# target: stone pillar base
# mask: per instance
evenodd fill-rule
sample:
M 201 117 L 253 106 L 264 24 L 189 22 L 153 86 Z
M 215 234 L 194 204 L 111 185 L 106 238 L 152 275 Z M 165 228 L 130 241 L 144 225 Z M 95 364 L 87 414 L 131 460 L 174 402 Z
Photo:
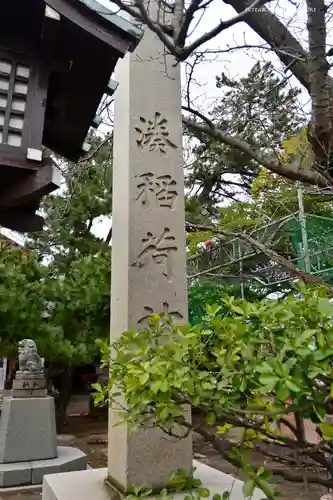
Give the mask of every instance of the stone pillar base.
M 110 488 L 106 485 L 107 473 L 107 468 L 103 469 L 94 469 L 87 471 L 76 472 L 64 474 L 54 474 L 44 476 L 43 487 L 42 500 L 72 500 L 76 498 L 83 500 L 110 500 L 112 497 Z M 221 494 L 225 491 L 232 491 L 230 500 L 244 500 L 244 496 L 242 492 L 243 482 L 213 468 L 194 460 L 193 465 L 196 469 L 195 473 L 195 477 L 201 480 L 202 486 L 208 488 L 211 494 L 210 499 L 216 493 Z M 265 496 L 261 491 L 255 490 L 251 500 L 264 500 Z M 183 500 L 187 493 L 179 493 L 173 495 L 174 500 Z

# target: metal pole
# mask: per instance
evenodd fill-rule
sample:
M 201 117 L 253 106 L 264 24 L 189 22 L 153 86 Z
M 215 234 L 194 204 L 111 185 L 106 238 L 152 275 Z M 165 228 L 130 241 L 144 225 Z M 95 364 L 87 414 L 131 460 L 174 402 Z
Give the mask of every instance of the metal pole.
M 306 217 L 304 209 L 303 191 L 300 182 L 296 182 L 297 194 L 298 198 L 299 216 L 299 220 L 301 229 L 302 243 L 302 251 L 305 271 L 309 273 L 311 272 L 311 264 L 310 260 L 308 244 L 308 240 L 306 226 Z
M 238 241 L 238 249 L 239 265 L 241 281 L 241 298 L 244 299 L 245 297 L 244 291 L 244 287 L 243 268 L 243 264 L 241 248 L 240 241 Z

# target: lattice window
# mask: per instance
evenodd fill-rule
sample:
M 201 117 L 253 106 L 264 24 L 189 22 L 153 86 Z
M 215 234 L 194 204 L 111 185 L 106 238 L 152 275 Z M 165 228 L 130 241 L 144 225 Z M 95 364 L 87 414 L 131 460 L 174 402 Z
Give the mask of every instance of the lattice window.
M 30 69 L 28 66 L 0 59 L 0 143 L 16 147 L 20 147 L 22 143 L 22 139 L 27 99 L 30 74 Z

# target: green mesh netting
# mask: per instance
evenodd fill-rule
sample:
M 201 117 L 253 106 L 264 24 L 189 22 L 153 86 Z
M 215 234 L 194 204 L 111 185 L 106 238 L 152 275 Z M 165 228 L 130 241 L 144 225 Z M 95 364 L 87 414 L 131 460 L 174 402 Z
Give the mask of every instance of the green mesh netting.
M 269 258 L 246 242 L 235 239 L 230 241 L 222 241 L 219 247 L 190 258 L 188 262 L 188 268 L 189 284 L 193 284 L 193 279 L 197 282 L 210 282 L 213 288 L 219 284 L 239 286 L 243 282 L 245 287 L 256 285 L 260 287 L 260 283 L 272 292 L 281 290 L 290 280 L 290 274 L 280 266 L 272 264 Z M 300 268 L 306 270 L 304 254 L 304 240 L 302 236 L 302 228 L 298 212 L 282 219 L 273 221 L 265 226 L 259 228 L 251 233 L 253 238 L 285 256 Z M 308 243 L 308 252 L 311 273 L 320 276 L 333 286 L 333 218 L 311 215 L 305 215 L 306 238 Z
M 311 273 L 322 276 L 329 284 L 333 284 L 333 219 L 314 215 L 306 215 L 305 220 L 305 226 L 308 245 L 308 251 Z M 306 269 L 305 263 L 303 246 L 302 229 L 299 219 L 295 217 L 287 222 L 285 229 L 289 232 L 292 245 L 297 256 L 297 264 L 300 269 Z

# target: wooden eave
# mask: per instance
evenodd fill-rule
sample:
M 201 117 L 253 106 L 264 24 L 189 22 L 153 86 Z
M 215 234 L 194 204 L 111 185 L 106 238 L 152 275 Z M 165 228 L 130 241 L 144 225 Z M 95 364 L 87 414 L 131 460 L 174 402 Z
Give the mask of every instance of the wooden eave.
M 116 87 L 114 83 L 110 86 L 110 79 L 118 59 L 134 49 L 139 42 L 142 34 L 139 28 L 99 5 L 95 0 L 1 0 L 0 5 L 0 46 L 7 51 L 7 56 L 15 54 L 20 58 L 25 57 L 29 62 L 33 61 L 38 75 L 38 85 L 30 88 L 46 89 L 41 95 L 36 89 L 32 94 L 39 105 L 30 108 L 37 113 L 32 113 L 31 126 L 42 123 L 42 117 L 35 114 L 45 113 L 43 144 L 52 150 L 72 161 L 77 161 L 83 153 L 82 146 L 89 129 L 93 125 L 96 112 L 104 93 L 112 93 Z M 43 226 L 43 218 L 36 213 L 42 197 L 56 189 L 59 185 L 57 170 L 49 159 L 28 161 L 25 147 L 17 150 L 16 160 L 6 158 L 6 149 L 2 148 L 2 162 L 0 166 L 0 225 L 21 232 L 40 231 Z M 30 146 L 36 151 L 40 147 L 41 135 L 35 142 L 40 144 Z M 29 132 L 29 143 L 33 142 Z
M 117 46 L 117 36 L 122 40 L 129 40 L 128 50 L 131 51 L 135 49 L 142 37 L 143 33 L 140 27 L 130 22 L 119 15 L 106 8 L 95 0 L 44 0 L 46 4 L 50 6 L 61 15 L 81 27 L 94 36 L 107 43 L 115 50 Z
M 104 8 L 92 0 L 45 0 L 46 4 L 59 13 L 61 17 L 56 40 L 54 44 L 54 56 L 57 61 L 63 61 L 63 70 L 51 72 L 46 106 L 45 123 L 43 141 L 44 145 L 75 163 L 83 154 L 82 147 L 90 127 L 93 126 L 95 116 L 103 95 L 107 91 L 110 78 L 115 68 L 118 59 L 123 57 L 129 51 L 133 50 L 139 42 L 142 34 L 140 30 L 135 26 Z

